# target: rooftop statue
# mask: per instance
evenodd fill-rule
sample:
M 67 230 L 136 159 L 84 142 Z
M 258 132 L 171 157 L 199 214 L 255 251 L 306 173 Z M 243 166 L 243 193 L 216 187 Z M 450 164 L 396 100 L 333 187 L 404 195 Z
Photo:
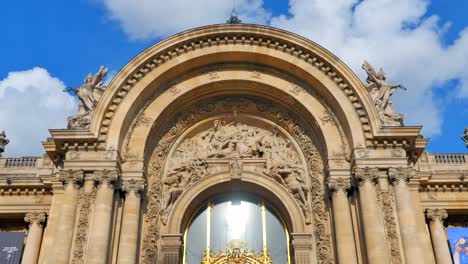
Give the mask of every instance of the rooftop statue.
M 68 129 L 84 128 L 88 128 L 91 121 L 92 115 L 106 87 L 103 83 L 103 80 L 109 70 L 105 66 L 101 66 L 98 72 L 93 76 L 89 74 L 85 77 L 84 82 L 80 87 L 76 88 L 72 88 L 70 87 L 64 90 L 65 92 L 74 91 L 80 102 L 78 108 L 79 110 L 77 115 L 72 117 L 68 117 Z
M 1 158 L 3 151 L 4 153 L 5 147 L 9 142 L 9 139 L 6 138 L 6 134 L 5 131 L 1 131 L 3 132 L 0 132 L 0 156 Z
M 381 68 L 378 74 L 371 65 L 365 60 L 362 68 L 367 72 L 368 76 L 366 80 L 367 84 L 366 87 L 378 111 L 380 119 L 384 127 L 385 126 L 402 126 L 404 117 L 402 114 L 393 111 L 393 105 L 390 98 L 398 87 L 406 91 L 406 88 L 400 84 L 398 85 L 392 85 L 387 82 L 386 79 L 384 70 Z
M 466 143 L 466 147 L 468 148 L 468 126 L 466 129 L 465 127 L 464 135 L 461 136 L 463 137 L 461 137 L 464 142 Z

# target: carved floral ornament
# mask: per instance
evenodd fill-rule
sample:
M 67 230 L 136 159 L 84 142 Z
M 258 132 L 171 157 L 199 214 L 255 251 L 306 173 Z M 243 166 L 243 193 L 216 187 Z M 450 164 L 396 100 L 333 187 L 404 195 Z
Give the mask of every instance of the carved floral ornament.
M 220 170 L 226 171 L 232 177 L 236 177 L 238 171 L 252 170 L 259 177 L 267 177 L 275 181 L 288 191 L 303 210 L 304 218 L 310 217 L 316 236 L 316 250 L 319 263 L 333 263 L 333 257 L 330 232 L 328 228 L 329 215 L 326 208 L 323 178 L 323 163 L 317 148 L 301 125 L 294 120 L 287 110 L 281 109 L 269 102 L 262 99 L 247 97 L 224 98 L 211 99 L 197 103 L 171 122 L 166 122 L 157 138 L 157 144 L 148 164 L 148 172 L 147 213 L 144 218 L 142 251 L 142 263 L 155 263 L 158 259 L 158 241 L 160 237 L 159 227 L 164 223 L 177 201 L 184 191 L 201 179 L 207 177 Z M 273 124 L 252 123 L 250 119 L 242 118 L 244 112 L 273 121 Z M 198 129 L 188 131 L 187 129 L 205 120 L 204 124 Z M 297 143 L 295 145 L 285 133 L 291 135 Z M 174 146 L 174 144 L 183 134 L 185 138 Z M 305 162 L 299 156 L 299 152 L 304 153 Z M 206 148 L 199 147 L 206 144 Z
M 83 170 L 61 170 L 59 173 L 58 177 L 59 181 L 63 182 L 65 186 L 66 185 L 73 184 L 73 185 L 75 188 L 79 188 L 84 178 L 84 174 Z
M 448 214 L 446 210 L 444 209 L 427 209 L 426 212 L 426 217 L 431 221 L 436 221 L 443 222 L 448 216 Z
M 47 214 L 43 212 L 32 212 L 30 213 L 26 213 L 24 220 L 27 223 L 32 224 L 36 224 L 41 225 L 45 223 Z

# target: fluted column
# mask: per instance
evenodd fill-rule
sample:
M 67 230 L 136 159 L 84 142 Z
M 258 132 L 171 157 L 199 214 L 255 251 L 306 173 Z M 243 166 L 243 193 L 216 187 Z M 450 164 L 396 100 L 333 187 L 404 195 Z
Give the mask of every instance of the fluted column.
M 86 263 L 108 263 L 107 258 L 108 254 L 110 237 L 113 202 L 115 183 L 118 177 L 118 172 L 114 170 L 102 170 L 94 172 L 94 179 L 97 186 L 97 190 L 91 226 L 89 235 L 88 250 L 86 259 L 87 259 Z
M 46 213 L 27 213 L 24 219 L 26 223 L 29 223 L 29 229 L 25 249 L 23 254 L 22 263 L 26 264 L 33 263 L 37 263 L 39 255 L 42 240 L 43 230 L 43 225 L 46 219 Z
M 369 264 L 376 264 L 389 263 L 390 257 L 388 253 L 386 242 L 387 240 L 383 223 L 381 217 L 375 189 L 375 182 L 379 174 L 379 170 L 376 168 L 355 168 L 355 176 L 359 183 L 359 196 L 362 219 L 362 226 L 365 240 L 367 260 Z
M 452 264 L 451 256 L 447 241 L 447 237 L 443 223 L 443 220 L 447 218 L 448 215 L 445 209 L 426 209 L 426 215 L 429 221 L 429 224 L 432 242 L 437 264 Z
M 331 192 L 334 221 L 334 225 L 338 257 L 338 263 L 358 263 L 353 229 L 349 201 L 348 202 L 347 192 L 351 187 L 351 178 L 330 178 L 328 182 L 328 186 Z
M 140 215 L 140 207 L 141 199 L 140 195 L 145 187 L 145 180 L 140 180 L 131 179 L 122 181 L 122 190 L 125 194 L 125 199 L 123 208 L 123 212 L 121 232 L 119 244 L 118 259 L 118 264 L 131 264 L 136 263 L 137 250 Z
M 422 246 L 422 241 L 420 241 L 419 230 L 416 217 L 417 210 L 414 206 L 408 184 L 408 180 L 414 176 L 414 170 L 411 168 L 390 168 L 388 172 L 390 180 L 393 184 L 394 188 L 397 212 L 400 231 L 406 263 L 424 263 L 425 259 L 421 257 L 424 253 Z
M 64 189 L 63 200 L 57 232 L 57 238 L 55 242 L 55 250 L 53 263 L 57 264 L 68 263 L 71 253 L 72 241 L 74 230 L 78 199 L 79 197 L 79 190 L 85 173 L 81 170 L 69 170 L 67 171 L 61 171 L 59 175 L 59 180 L 63 182 L 65 186 Z

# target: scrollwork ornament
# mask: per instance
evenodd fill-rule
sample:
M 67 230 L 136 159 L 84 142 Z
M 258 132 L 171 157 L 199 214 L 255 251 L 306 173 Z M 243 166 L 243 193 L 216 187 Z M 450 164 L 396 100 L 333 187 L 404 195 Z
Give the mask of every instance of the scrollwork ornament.
M 58 179 L 65 185 L 73 184 L 74 188 L 79 189 L 82 183 L 84 178 L 84 174 L 83 170 L 63 170 L 59 172 Z
M 426 217 L 431 221 L 438 221 L 442 223 L 448 216 L 446 209 L 427 209 L 426 212 Z
M 42 212 L 32 212 L 30 213 L 26 213 L 24 220 L 27 223 L 32 224 L 36 224 L 41 225 L 45 223 L 46 219 L 46 213 Z
M 127 180 L 122 180 L 122 190 L 126 195 L 131 194 L 135 194 L 138 198 L 145 189 L 146 183 L 144 179 L 129 179 Z
M 375 183 L 375 182 L 379 175 L 379 169 L 377 168 L 372 168 L 367 167 L 363 168 L 355 168 L 354 170 L 354 174 L 356 179 L 360 185 L 365 183 L 368 182 Z

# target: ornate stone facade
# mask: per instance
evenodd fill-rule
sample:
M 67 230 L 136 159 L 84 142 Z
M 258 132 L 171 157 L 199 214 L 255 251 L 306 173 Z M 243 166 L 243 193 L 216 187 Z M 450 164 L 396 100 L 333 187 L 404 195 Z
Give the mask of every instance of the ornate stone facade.
M 430 154 L 425 151 L 426 140 L 420 133 L 420 127 L 403 127 L 403 115 L 393 112 L 390 97 L 400 85 L 389 85 L 383 71 L 377 72 L 367 63 L 362 66 L 368 75 L 366 86 L 342 62 L 318 45 L 296 35 L 263 26 L 234 24 L 211 26 L 192 30 L 160 42 L 142 53 L 115 76 L 108 88 L 101 83 L 108 70 L 104 66 L 93 76 L 87 76 L 83 85 L 74 90 L 81 101 L 78 115 L 69 119 L 69 129 L 51 130 L 52 137 L 43 144 L 47 153 L 44 157 L 0 158 L 0 219 L 4 217 L 15 223 L 8 230 L 29 230 L 24 257 L 31 263 L 146 263 L 183 264 L 187 247 L 186 234 L 197 209 L 213 197 L 233 190 L 256 197 L 267 203 L 280 218 L 287 237 L 290 263 L 447 263 L 450 253 L 446 241 L 444 224 L 453 215 L 460 217 L 468 214 L 467 194 L 468 154 Z M 234 249 L 251 253 L 246 245 Z

